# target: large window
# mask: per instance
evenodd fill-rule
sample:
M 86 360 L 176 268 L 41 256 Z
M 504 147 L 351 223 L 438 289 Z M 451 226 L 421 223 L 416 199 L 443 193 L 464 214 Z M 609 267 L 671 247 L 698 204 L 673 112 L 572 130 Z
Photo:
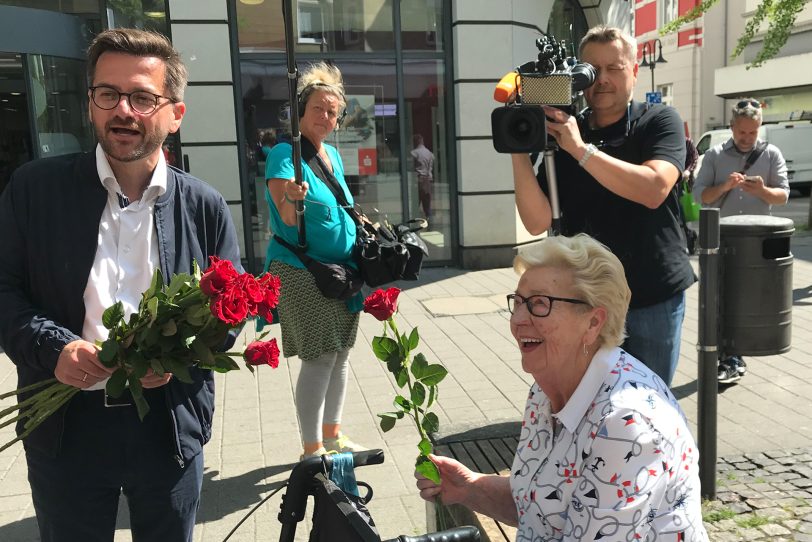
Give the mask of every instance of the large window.
M 677 18 L 678 14 L 678 0 L 661 0 L 660 19 L 660 27 L 664 26 L 672 21 Z
M 295 7 L 292 18 L 297 34 L 295 41 L 296 50 L 300 52 L 373 51 L 394 51 L 394 45 L 392 2 L 385 0 L 290 0 Z M 284 51 L 285 44 L 282 5 L 278 0 L 252 0 L 245 2 L 237 0 L 237 21 L 240 52 L 267 51 Z M 419 0 L 416 4 L 434 3 L 429 0 Z
M 429 260 L 447 262 L 453 258 L 452 203 L 449 168 L 452 136 L 448 133 L 447 86 L 444 46 L 446 35 L 443 15 L 449 6 L 446 0 L 292 0 L 297 63 L 302 70 L 309 62 L 322 59 L 332 62 L 342 70 L 347 100 L 347 116 L 341 127 L 326 141 L 338 148 L 344 164 L 346 181 L 355 200 L 372 220 L 385 219 L 394 225 L 414 218 L 428 218 L 429 227 L 420 234 L 429 246 Z M 279 141 L 289 141 L 289 95 L 281 3 L 274 0 L 237 0 L 237 21 L 244 117 L 244 154 L 247 159 L 253 229 L 251 236 L 256 256 L 262 260 L 273 232 L 269 232 L 269 211 L 265 196 L 265 151 Z M 400 39 L 396 40 L 393 28 L 401 28 Z
M 555 0 L 549 17 L 547 31 L 548 35 L 551 35 L 559 41 L 564 40 L 567 45 L 567 52 L 577 57 L 577 49 L 580 41 L 589 29 L 582 9 L 576 0 Z

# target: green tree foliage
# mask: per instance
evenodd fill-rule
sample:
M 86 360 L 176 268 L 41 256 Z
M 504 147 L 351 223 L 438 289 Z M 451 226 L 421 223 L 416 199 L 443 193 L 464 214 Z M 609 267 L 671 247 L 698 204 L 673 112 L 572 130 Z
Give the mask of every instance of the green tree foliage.
M 767 22 L 767 29 L 763 40 L 762 47 L 752 62 L 747 65 L 747 69 L 761 66 L 764 62 L 776 56 L 788 39 L 798 14 L 803 8 L 807 0 L 762 0 L 755 12 L 746 25 L 744 32 L 740 37 L 730 58 L 737 58 L 751 42 L 763 23 Z M 660 30 L 661 35 L 675 32 L 684 25 L 702 16 L 720 0 L 703 0 L 688 12 L 671 22 Z M 735 0 L 736 4 L 742 0 Z

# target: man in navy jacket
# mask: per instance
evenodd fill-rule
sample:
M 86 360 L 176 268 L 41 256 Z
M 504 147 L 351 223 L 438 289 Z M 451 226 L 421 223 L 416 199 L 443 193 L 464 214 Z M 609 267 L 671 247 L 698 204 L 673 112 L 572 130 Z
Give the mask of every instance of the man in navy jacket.
M 191 541 L 202 482 L 204 444 L 210 439 L 214 404 L 214 381 L 210 371 L 192 369 L 193 384 L 186 384 L 169 375 L 146 374 L 142 382 L 151 410 L 142 423 L 128 393 L 116 400 L 105 395 L 104 384 L 112 371 L 99 362 L 94 341 L 107 337 L 100 317 L 106 307 L 122 300 L 128 313 L 135 311 L 156 267 L 168 281 L 174 273 L 191 272 L 194 260 L 205 269 L 212 254 L 241 266 L 236 232 L 223 197 L 203 182 L 166 164 L 160 145 L 169 133 L 177 132 L 186 109 L 182 99 L 187 77 L 178 53 L 163 36 L 138 30 L 118 29 L 103 32 L 90 44 L 88 64 L 90 117 L 99 142 L 96 151 L 41 160 L 19 167 L 0 199 L 0 344 L 17 367 L 20 387 L 51 378 L 84 390 L 24 440 L 32 494 L 42 541 L 109 540 L 113 538 L 119 494 L 123 492 L 129 504 L 133 541 Z

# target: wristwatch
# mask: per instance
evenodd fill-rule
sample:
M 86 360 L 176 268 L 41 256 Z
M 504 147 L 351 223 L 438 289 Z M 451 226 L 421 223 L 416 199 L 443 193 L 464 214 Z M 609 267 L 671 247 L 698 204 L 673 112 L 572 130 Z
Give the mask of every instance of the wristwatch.
M 579 167 L 584 167 L 586 163 L 594 154 L 598 152 L 598 148 L 594 145 L 590 143 L 591 144 L 587 144 L 585 152 L 581 158 L 578 162 Z

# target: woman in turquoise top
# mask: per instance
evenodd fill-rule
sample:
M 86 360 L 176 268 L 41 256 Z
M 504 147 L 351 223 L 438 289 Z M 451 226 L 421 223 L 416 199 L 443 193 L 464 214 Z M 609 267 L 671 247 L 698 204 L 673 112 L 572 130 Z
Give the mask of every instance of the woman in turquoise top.
M 282 334 L 283 353 L 285 357 L 298 356 L 303 362 L 296 388 L 295 398 L 303 442 L 303 457 L 335 451 L 340 452 L 365 450 L 339 432 L 348 374 L 348 356 L 357 334 L 358 316 L 363 300 L 360 293 L 346 302 L 324 297 L 318 289 L 312 276 L 294 253 L 272 239 L 266 255 L 266 269 L 280 277 L 282 286 L 278 311 Z M 303 185 L 295 184 L 291 144 L 279 143 L 272 148 L 266 163 L 266 197 L 270 211 L 270 225 L 273 232 L 294 246 L 298 243 L 295 208 L 295 201 L 304 200 L 307 255 L 322 262 L 353 265 L 352 252 L 356 237 L 356 226 L 346 211 L 341 208 L 327 185 L 315 175 L 306 163 L 302 162 Z M 300 99 L 300 131 L 303 139 L 311 143 L 339 183 L 348 202 L 352 205 L 353 199 L 344 180 L 344 168 L 337 150 L 323 141 L 336 128 L 339 116 L 346 104 L 340 70 L 323 62 L 311 66 L 301 74 L 298 87 Z

